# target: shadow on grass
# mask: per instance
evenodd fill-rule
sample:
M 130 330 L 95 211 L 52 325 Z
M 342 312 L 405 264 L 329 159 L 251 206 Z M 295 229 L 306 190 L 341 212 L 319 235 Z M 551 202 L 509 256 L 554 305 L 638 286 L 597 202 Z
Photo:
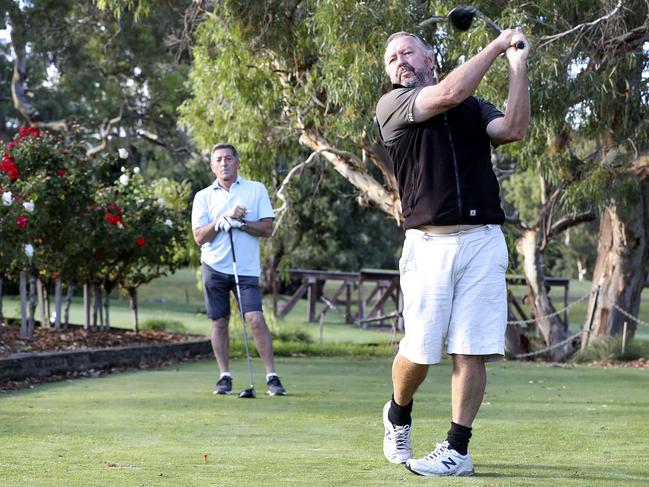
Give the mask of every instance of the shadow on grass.
M 476 478 L 512 479 L 547 480 L 556 479 L 557 481 L 569 479 L 598 482 L 613 481 L 624 481 L 625 483 L 646 485 L 649 481 L 649 475 L 635 475 L 613 470 L 613 465 L 610 470 L 594 467 L 574 467 L 562 465 L 549 465 L 527 464 L 520 465 L 506 464 L 476 464 Z

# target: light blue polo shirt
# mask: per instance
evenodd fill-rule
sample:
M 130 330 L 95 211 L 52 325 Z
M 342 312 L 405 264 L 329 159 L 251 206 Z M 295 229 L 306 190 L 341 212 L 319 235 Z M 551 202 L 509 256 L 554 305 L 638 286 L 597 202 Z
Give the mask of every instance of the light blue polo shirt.
M 221 187 L 216 179 L 212 185 L 196 193 L 192 208 L 192 228 L 196 229 L 209 223 L 228 209 L 237 206 L 242 206 L 251 211 L 243 217 L 245 221 L 255 221 L 265 218 L 275 218 L 268 193 L 264 185 L 255 181 L 250 181 L 239 176 L 228 191 Z M 260 259 L 259 238 L 233 228 L 234 247 L 237 261 L 237 273 L 241 276 L 260 276 Z M 201 246 L 201 261 L 217 271 L 232 275 L 233 270 L 229 236 L 226 232 L 219 231 L 214 239 Z

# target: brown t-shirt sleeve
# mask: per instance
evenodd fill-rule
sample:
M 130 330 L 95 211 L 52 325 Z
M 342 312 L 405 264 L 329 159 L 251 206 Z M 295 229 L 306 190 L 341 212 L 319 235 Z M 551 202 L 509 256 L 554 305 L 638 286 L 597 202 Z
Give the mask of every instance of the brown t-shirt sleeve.
M 396 88 L 384 95 L 379 101 L 376 108 L 376 117 L 381 138 L 385 144 L 389 144 L 395 140 L 406 131 L 409 126 L 415 123 L 413 114 L 415 99 L 422 87 L 416 88 Z

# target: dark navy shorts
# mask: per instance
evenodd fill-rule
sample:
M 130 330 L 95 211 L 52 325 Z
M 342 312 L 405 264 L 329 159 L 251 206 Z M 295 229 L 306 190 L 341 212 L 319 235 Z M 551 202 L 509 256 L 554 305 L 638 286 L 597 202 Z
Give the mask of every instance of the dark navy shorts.
M 235 279 L 234 275 L 222 273 L 215 270 L 203 263 L 202 266 L 202 277 L 206 308 L 207 308 L 207 317 L 213 320 L 230 316 L 230 292 L 234 292 L 233 293 L 238 302 Z M 255 311 L 262 311 L 262 301 L 259 283 L 259 278 L 255 276 L 239 276 L 239 284 L 242 303 L 239 303 L 244 313 Z

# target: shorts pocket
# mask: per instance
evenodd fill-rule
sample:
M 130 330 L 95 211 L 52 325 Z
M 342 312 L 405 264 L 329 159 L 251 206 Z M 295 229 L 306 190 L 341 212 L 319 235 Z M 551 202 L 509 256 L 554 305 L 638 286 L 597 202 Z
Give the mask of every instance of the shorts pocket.
M 400 257 L 399 262 L 399 271 L 401 275 L 413 270 L 416 268 L 416 261 L 414 258 L 414 250 L 415 242 L 413 238 L 406 238 L 404 242 L 401 259 Z

